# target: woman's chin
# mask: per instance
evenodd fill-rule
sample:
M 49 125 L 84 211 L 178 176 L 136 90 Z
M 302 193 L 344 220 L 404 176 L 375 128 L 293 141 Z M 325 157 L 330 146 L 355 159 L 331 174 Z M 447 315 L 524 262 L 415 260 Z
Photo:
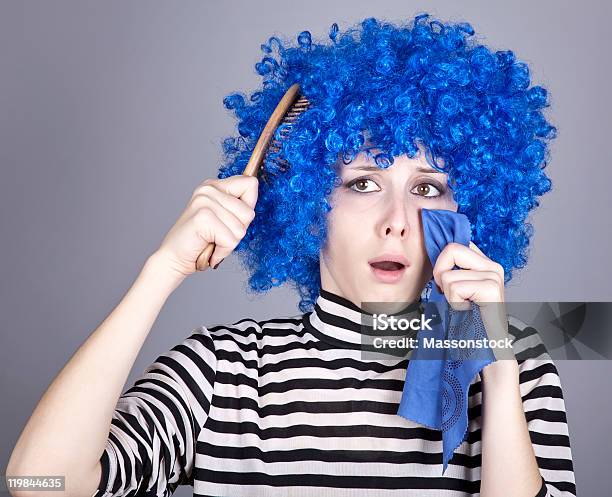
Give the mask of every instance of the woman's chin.
M 364 287 L 361 293 L 362 297 L 362 302 L 373 302 L 398 303 L 398 311 L 402 308 L 401 304 L 406 304 L 416 300 L 416 297 L 411 298 L 413 292 L 405 285 L 387 285 L 374 282 Z

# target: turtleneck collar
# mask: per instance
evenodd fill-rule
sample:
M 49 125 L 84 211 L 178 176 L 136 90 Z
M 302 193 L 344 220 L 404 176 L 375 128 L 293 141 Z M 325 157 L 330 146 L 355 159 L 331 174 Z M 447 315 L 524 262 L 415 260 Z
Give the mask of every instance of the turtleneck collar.
M 377 336 L 388 333 L 373 329 L 373 315 L 362 307 L 356 305 L 348 299 L 321 288 L 312 311 L 303 315 L 303 324 L 309 331 L 319 339 L 338 347 L 357 349 L 362 349 L 362 342 L 365 335 Z M 409 304 L 398 312 L 386 314 L 403 318 L 420 317 L 423 310 L 423 304 L 420 300 Z M 416 336 L 415 332 L 406 330 L 406 336 Z

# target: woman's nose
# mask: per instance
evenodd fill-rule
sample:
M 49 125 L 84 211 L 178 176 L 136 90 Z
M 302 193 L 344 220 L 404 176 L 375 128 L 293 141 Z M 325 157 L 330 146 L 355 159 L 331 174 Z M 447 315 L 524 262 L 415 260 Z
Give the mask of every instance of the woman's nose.
M 394 199 L 389 207 L 381 224 L 381 235 L 383 238 L 396 237 L 400 239 L 405 239 L 408 235 L 410 228 L 406 203 L 404 198 L 400 199 Z

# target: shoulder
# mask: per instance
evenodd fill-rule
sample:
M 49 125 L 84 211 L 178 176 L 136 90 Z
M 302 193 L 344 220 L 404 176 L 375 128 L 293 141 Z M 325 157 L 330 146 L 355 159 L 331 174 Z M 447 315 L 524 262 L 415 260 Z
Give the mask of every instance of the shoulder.
M 245 317 L 235 321 L 223 324 L 212 324 L 205 326 L 201 326 L 198 330 L 199 333 L 205 333 L 218 347 L 222 342 L 229 343 L 234 343 L 238 345 L 246 345 L 260 343 L 266 338 L 281 337 L 286 337 L 297 332 L 303 328 L 303 314 L 275 317 L 270 317 L 262 319 L 256 319 L 249 317 Z
M 512 340 L 512 346 L 516 357 L 519 362 L 529 359 L 534 359 L 551 360 L 551 357 L 542 340 L 538 332 L 534 327 L 530 326 L 515 316 L 508 315 L 508 332 Z
M 536 329 L 513 316 L 508 316 L 509 326 L 508 330 L 513 340 L 513 349 L 519 368 L 521 391 L 524 396 L 528 393 L 534 395 L 539 392 L 543 396 L 563 398 L 561 379 L 556 365 Z

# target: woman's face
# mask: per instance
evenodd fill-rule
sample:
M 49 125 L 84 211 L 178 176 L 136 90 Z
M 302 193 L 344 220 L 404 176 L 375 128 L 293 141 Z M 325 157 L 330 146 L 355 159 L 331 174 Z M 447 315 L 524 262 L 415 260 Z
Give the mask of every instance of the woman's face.
M 420 152 L 412 159 L 405 155 L 394 158 L 394 163 L 388 169 L 380 169 L 363 151 L 350 164 L 342 166 L 341 174 L 342 184 L 333 191 L 330 199 L 332 208 L 328 215 L 328 236 L 320 255 L 321 288 L 345 297 L 360 307 L 363 302 L 412 302 L 418 299 L 433 270 L 425 249 L 420 214 L 421 208 L 457 210 L 457 205 L 447 184 L 447 174 L 436 171 L 430 167 L 421 147 Z M 398 270 L 386 271 L 378 264 L 372 265 L 374 259 L 387 259 L 402 258 L 406 265 Z

